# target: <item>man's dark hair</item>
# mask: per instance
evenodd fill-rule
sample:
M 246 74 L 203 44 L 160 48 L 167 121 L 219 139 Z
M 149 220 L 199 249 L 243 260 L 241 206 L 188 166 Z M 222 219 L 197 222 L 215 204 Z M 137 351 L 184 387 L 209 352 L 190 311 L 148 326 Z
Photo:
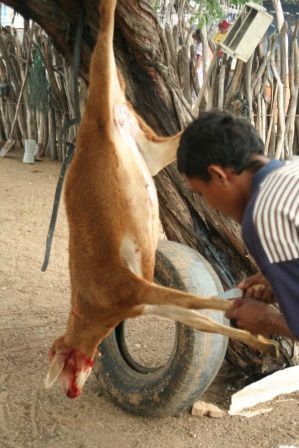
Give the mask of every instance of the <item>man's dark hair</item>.
M 264 155 L 264 145 L 251 123 L 244 119 L 235 117 L 228 112 L 220 111 L 212 111 L 203 113 L 188 126 L 182 134 L 177 154 L 177 165 L 179 172 L 191 178 L 196 177 L 206 181 L 210 180 L 210 176 L 208 170 L 209 165 L 216 164 L 225 167 L 231 167 L 238 174 L 245 170 L 249 170 L 253 172 L 257 171 L 261 166 L 261 162 L 252 160 L 252 155 L 257 154 Z

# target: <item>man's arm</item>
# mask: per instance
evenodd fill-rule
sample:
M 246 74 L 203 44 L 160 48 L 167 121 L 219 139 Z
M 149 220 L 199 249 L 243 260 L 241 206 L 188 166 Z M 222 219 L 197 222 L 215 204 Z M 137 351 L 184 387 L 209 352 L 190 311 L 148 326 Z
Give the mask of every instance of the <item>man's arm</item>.
M 287 325 L 285 319 L 281 313 L 273 307 L 259 301 L 248 299 L 238 299 L 233 302 L 231 308 L 226 313 L 227 318 L 236 320 L 238 328 L 247 330 L 254 334 L 261 334 L 265 336 L 276 335 L 287 337 L 296 340 L 296 338 Z
M 269 180 L 264 182 L 262 190 L 255 203 L 253 215 L 253 222 L 255 226 L 257 240 L 256 244 L 260 247 L 259 266 L 272 288 L 273 293 L 278 303 L 288 328 L 295 337 L 299 340 L 299 222 L 298 218 L 299 202 L 299 163 L 290 163 L 276 171 L 277 175 L 269 176 Z M 274 323 L 280 328 L 280 333 L 285 331 L 281 328 L 283 322 L 278 323 L 276 319 Z M 264 200 L 268 206 L 263 207 Z

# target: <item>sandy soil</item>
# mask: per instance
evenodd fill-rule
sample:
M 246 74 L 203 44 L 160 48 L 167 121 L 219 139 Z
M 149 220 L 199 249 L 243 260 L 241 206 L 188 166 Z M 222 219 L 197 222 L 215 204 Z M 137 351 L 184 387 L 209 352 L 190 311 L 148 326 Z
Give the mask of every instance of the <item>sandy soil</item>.
M 196 418 L 186 412 L 176 417 L 157 420 L 141 418 L 128 414 L 111 403 L 99 389 L 96 378 L 92 375 L 87 382 L 84 395 L 80 399 L 73 401 L 65 399 L 58 384 L 48 391 L 43 388 L 43 382 L 47 369 L 47 351 L 54 338 L 63 331 L 68 311 L 69 293 L 69 282 L 67 264 L 67 228 L 63 206 L 60 211 L 50 264 L 46 274 L 40 271 L 54 192 L 59 170 L 59 164 L 45 161 L 31 165 L 21 164 L 21 154 L 13 153 L 4 159 L 0 159 L 0 366 L 0 447 L 65 448 L 107 448 L 120 446 L 124 448 L 170 448 L 251 448 L 255 447 L 275 448 L 282 444 L 299 446 L 299 394 L 278 398 L 271 413 L 250 419 L 226 416 L 222 419 Z M 227 409 L 231 391 L 234 386 L 234 379 L 223 372 L 203 398 Z

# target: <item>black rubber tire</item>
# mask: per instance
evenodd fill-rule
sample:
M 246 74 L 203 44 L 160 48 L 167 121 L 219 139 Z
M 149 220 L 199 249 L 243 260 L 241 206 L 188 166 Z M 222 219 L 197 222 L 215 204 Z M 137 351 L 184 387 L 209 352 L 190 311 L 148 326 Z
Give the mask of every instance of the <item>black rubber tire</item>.
M 176 340 L 174 350 L 166 365 L 158 369 L 143 369 L 129 357 L 123 344 L 121 325 L 107 338 L 103 341 L 100 348 L 101 355 L 95 370 L 101 389 L 106 392 L 116 404 L 133 413 L 144 416 L 153 416 L 158 417 L 174 415 L 190 407 L 208 387 L 215 377 L 223 361 L 227 346 L 227 339 L 220 335 L 200 332 L 182 324 L 176 323 Z M 162 285 L 184 290 L 197 294 L 209 296 L 223 290 L 221 284 L 216 274 L 206 260 L 194 250 L 184 245 L 169 241 L 161 241 L 157 250 L 155 280 Z M 222 313 L 217 311 L 205 310 L 200 312 L 222 324 L 226 321 Z

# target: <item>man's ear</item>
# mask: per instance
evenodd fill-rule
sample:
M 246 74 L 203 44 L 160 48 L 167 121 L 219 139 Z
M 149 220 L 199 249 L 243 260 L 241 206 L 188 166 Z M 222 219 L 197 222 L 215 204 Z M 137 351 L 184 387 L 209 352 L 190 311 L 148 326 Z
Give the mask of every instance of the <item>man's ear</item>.
M 217 165 L 212 164 L 208 166 L 208 171 L 212 179 L 213 179 L 221 183 L 222 184 L 226 184 L 228 180 L 228 178 L 227 173 L 225 169 L 218 165 Z

